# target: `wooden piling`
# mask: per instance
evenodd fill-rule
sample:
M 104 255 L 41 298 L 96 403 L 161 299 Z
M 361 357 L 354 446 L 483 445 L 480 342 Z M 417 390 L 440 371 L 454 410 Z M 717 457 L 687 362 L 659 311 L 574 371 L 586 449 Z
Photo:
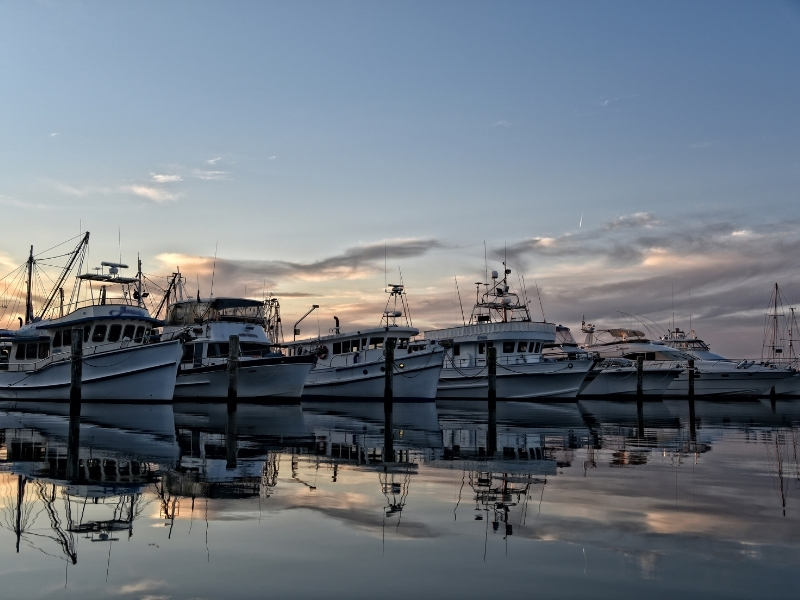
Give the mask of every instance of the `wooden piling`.
M 235 400 L 229 398 L 227 405 L 227 417 L 225 433 L 226 449 L 226 469 L 235 469 L 237 466 L 237 404 Z
M 71 334 L 71 371 L 70 394 L 70 402 L 76 402 L 80 403 L 82 398 L 82 358 L 83 328 L 73 328 Z
M 493 399 L 497 397 L 497 376 L 496 372 L 497 368 L 497 352 L 495 347 L 492 346 L 487 349 L 488 382 L 488 395 L 489 399 Z
M 395 340 L 387 339 L 384 347 L 385 363 L 384 367 L 385 371 L 385 377 L 384 398 L 393 398 L 393 380 L 394 360 Z
M 688 359 L 688 396 L 693 397 L 695 393 L 695 364 L 694 359 Z
M 643 396 L 643 368 L 644 358 L 641 354 L 637 358 L 637 383 L 636 392 L 637 396 Z
M 229 338 L 228 374 L 228 393 L 227 397 L 235 399 L 238 397 L 238 382 L 239 360 L 240 347 L 238 335 L 231 335 Z
M 387 399 L 384 403 L 384 443 L 383 462 L 395 462 L 395 455 L 393 445 L 393 402 Z

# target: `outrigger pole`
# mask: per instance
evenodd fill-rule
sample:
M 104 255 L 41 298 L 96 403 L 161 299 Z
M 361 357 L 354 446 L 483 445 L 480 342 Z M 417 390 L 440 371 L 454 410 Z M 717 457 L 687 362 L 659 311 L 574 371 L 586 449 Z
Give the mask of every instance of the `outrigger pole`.
M 63 269 L 58 279 L 55 284 L 51 293 L 40 312 L 39 317 L 43 318 L 61 288 L 62 306 L 63 304 L 63 291 L 62 287 L 64 282 L 72 269 L 78 257 L 89 241 L 90 232 L 87 231 L 73 251 L 69 261 Z M 33 259 L 31 255 L 29 262 Z M 30 270 L 29 272 L 29 283 L 30 281 Z M 29 289 L 30 291 L 30 282 Z M 31 313 L 32 315 L 32 306 Z M 30 295 L 29 300 L 30 303 Z

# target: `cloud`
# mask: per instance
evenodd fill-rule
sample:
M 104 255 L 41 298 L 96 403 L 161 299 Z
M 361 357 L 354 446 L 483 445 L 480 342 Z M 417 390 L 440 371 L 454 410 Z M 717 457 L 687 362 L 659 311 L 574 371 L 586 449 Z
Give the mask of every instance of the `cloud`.
M 194 169 L 192 172 L 192 176 L 202 180 L 225 180 L 229 179 L 229 173 L 225 171 L 219 171 L 198 169 Z
M 210 159 L 206 161 L 207 164 L 212 165 L 216 165 L 217 162 L 221 160 L 222 157 L 215 157 L 217 158 Z
M 170 193 L 162 189 L 140 185 L 134 185 L 130 187 L 130 191 L 137 195 L 157 203 L 176 200 L 179 196 L 176 194 Z
M 278 157 L 275 155 L 273 155 L 268 157 L 268 160 L 274 160 Z
M 50 137 L 54 137 L 59 135 L 61 133 L 57 132 L 55 132 L 50 134 Z
M 651 227 L 659 222 L 649 213 L 644 212 L 634 213 L 635 214 L 621 216 L 614 219 L 605 225 L 605 229 L 609 230 L 624 227 Z
M 142 580 L 134 583 L 121 586 L 118 591 L 118 594 L 134 594 L 144 592 L 149 592 L 161 589 L 167 587 L 167 583 L 163 581 L 148 580 Z
M 183 180 L 180 175 L 171 175 L 151 173 L 151 181 L 159 183 L 166 183 L 179 182 Z
M 300 262 L 277 260 L 237 260 L 218 257 L 214 268 L 214 257 L 185 255 L 168 253 L 159 255 L 157 259 L 167 268 L 171 269 L 178 265 L 187 278 L 190 289 L 196 276 L 208 279 L 215 267 L 214 282 L 216 294 L 225 294 L 229 290 L 243 290 L 244 286 L 260 290 L 265 282 L 270 289 L 284 282 L 296 281 L 315 282 L 340 281 L 366 278 L 381 272 L 383 268 L 384 254 L 389 260 L 406 259 L 423 256 L 432 250 L 443 247 L 439 241 L 428 239 L 404 239 L 363 245 L 349 248 L 338 254 L 310 262 Z M 279 296 L 296 297 L 319 297 L 321 293 L 299 292 L 276 292 Z
M 493 122 L 493 126 L 502 127 L 509 127 L 510 123 L 506 120 L 500 120 L 494 123 Z
M 0 196 L 0 205 L 12 206 L 16 208 L 35 210 L 41 210 L 45 209 L 50 210 L 58 208 L 52 205 L 34 203 L 24 202 L 8 196 Z

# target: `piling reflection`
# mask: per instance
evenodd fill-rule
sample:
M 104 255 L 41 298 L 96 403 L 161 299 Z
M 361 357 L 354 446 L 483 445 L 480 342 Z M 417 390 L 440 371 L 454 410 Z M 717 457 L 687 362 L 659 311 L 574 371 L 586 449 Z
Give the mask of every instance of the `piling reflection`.
M 380 557 L 420 549 L 403 560 L 431 560 L 446 548 L 466 560 L 522 562 L 530 570 L 532 556 L 547 564 L 536 543 L 545 540 L 565 545 L 548 547 L 556 558 L 575 546 L 592 556 L 618 553 L 635 564 L 641 578 L 656 577 L 679 557 L 711 554 L 724 562 L 746 550 L 779 565 L 800 562 L 800 513 L 795 502 L 799 476 L 800 401 L 629 400 L 544 403 L 502 401 L 324 402 L 266 405 L 233 402 L 140 406 L 84 404 L 77 417 L 68 404 L 0 402 L 1 556 L 33 557 L 44 574 L 55 556 L 68 563 L 70 573 L 104 547 L 106 576 L 114 576 L 111 546 L 125 541 L 129 560 L 148 562 L 147 556 L 165 544 L 211 564 L 227 564 L 232 555 L 245 563 L 264 553 L 299 552 L 335 570 L 369 555 L 370 538 L 381 542 Z M 339 559 L 324 542 L 335 523 L 338 539 L 351 546 L 351 557 Z M 430 539 L 430 547 L 396 544 L 395 539 L 415 540 Z M 180 566 L 176 576 L 189 577 L 189 567 Z M 203 531 L 192 533 L 199 519 Z

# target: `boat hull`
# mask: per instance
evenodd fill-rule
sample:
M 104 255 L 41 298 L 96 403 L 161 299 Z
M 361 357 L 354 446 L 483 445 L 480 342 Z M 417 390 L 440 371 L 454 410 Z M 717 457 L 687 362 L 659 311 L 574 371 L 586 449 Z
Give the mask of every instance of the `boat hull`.
M 286 397 L 300 397 L 309 374 L 314 366 L 314 357 L 305 356 L 246 360 L 240 359 L 238 375 L 237 398 Z M 229 376 L 226 362 L 195 368 L 182 366 L 178 373 L 174 394 L 174 398 L 227 398 Z
M 318 367 L 309 375 L 302 397 L 318 396 L 380 398 L 384 397 L 385 381 L 384 361 L 372 361 L 336 367 Z M 392 380 L 393 384 L 393 398 L 417 398 L 434 399 L 437 393 L 437 386 L 442 368 L 444 353 L 438 348 L 434 351 L 428 351 L 411 354 L 395 359 L 395 369 Z
M 580 397 L 612 395 L 628 395 L 637 393 L 637 372 L 634 367 L 604 369 L 596 374 L 590 373 L 587 377 L 578 395 Z M 675 378 L 680 375 L 683 369 L 678 368 L 674 369 L 644 369 L 642 380 L 642 394 L 650 396 L 663 396 Z
M 743 369 L 724 372 L 701 372 L 696 375 L 694 383 L 694 392 L 695 396 L 710 395 L 727 395 L 760 396 L 769 394 L 771 389 L 787 377 L 787 373 L 780 371 L 750 371 Z M 683 371 L 668 387 L 666 395 L 671 396 L 688 396 L 689 378 L 688 372 Z
M 143 401 L 152 402 L 172 400 L 177 370 L 182 350 L 181 341 L 175 340 L 83 356 L 81 399 L 85 401 Z M 70 396 L 71 360 L 65 360 L 46 365 L 34 371 L 0 371 L 0 398 L 23 400 L 68 400 Z
M 575 398 L 587 374 L 594 364 L 594 360 L 574 360 L 570 361 L 546 361 L 505 366 L 501 364 L 497 368 L 497 398 Z M 488 383 L 487 370 L 484 366 L 443 369 L 438 385 L 437 398 L 488 398 Z

